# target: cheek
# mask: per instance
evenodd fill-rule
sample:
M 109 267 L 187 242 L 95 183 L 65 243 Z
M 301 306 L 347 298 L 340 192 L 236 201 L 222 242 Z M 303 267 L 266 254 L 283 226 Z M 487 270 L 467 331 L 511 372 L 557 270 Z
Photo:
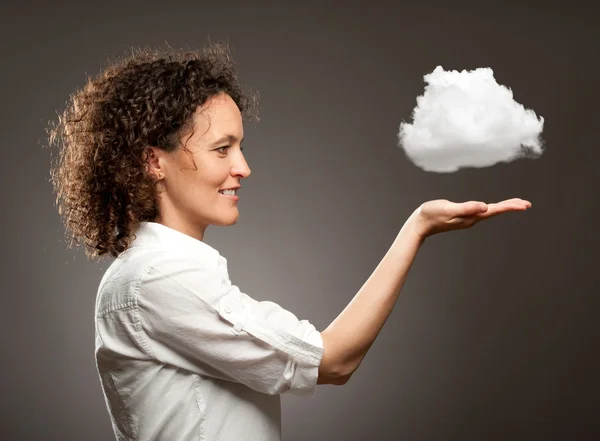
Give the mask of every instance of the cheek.
M 219 196 L 218 189 L 222 187 L 223 179 L 217 178 L 211 174 L 203 176 L 202 179 L 197 179 L 191 184 L 193 187 L 193 192 L 201 197 L 210 199 L 215 198 Z
M 215 164 L 214 166 L 197 172 L 197 179 L 198 183 L 208 190 L 212 190 L 216 193 L 228 180 L 228 171 L 223 166 L 219 164 Z
M 227 175 L 228 171 L 218 164 L 212 163 L 197 164 L 197 169 L 192 165 L 186 168 L 179 173 L 177 183 L 178 191 L 183 191 L 182 197 L 187 199 L 191 198 L 195 200 L 204 199 L 202 200 L 217 198 L 218 194 L 218 189 L 222 187 L 227 180 Z
M 212 182 L 205 179 L 198 179 L 197 175 L 192 174 L 193 172 L 184 171 L 175 179 L 171 179 L 168 184 L 168 191 L 173 199 L 178 200 L 185 205 L 195 205 L 199 202 L 204 204 L 209 202 L 218 196 L 218 186 Z

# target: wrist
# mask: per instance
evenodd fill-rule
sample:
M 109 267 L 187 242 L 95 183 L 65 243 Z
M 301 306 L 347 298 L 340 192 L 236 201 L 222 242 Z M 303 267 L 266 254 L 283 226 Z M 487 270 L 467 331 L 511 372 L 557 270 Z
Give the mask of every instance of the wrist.
M 413 235 L 419 242 L 421 245 L 430 234 L 428 230 L 420 215 L 421 207 L 418 207 L 411 215 L 407 220 L 403 229 L 406 228 L 409 232 L 409 234 Z

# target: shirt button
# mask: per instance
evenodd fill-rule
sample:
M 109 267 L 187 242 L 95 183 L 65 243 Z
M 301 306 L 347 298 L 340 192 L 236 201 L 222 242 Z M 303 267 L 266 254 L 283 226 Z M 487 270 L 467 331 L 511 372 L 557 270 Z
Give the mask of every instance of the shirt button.
M 232 311 L 232 306 L 229 304 L 227 304 L 224 309 L 225 309 L 226 314 L 227 313 L 231 313 Z

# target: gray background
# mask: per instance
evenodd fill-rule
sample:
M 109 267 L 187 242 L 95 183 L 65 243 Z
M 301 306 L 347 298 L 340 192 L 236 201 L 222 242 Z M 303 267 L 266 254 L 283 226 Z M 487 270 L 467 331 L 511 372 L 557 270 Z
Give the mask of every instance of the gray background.
M 598 44 L 600 33 L 591 5 L 521 2 L 417 2 L 388 4 L 374 0 L 362 3 L 244 2 L 37 2 L 1 3 L 0 16 L 2 59 L 2 174 L 2 332 L 1 438 L 8 440 L 114 440 L 93 359 L 93 306 L 98 282 L 111 261 L 87 262 L 82 248 L 67 250 L 49 179 L 44 129 L 74 89 L 84 84 L 86 74 L 97 75 L 107 59 L 135 45 L 203 46 L 209 37 L 232 44 L 242 82 L 261 91 L 261 123 L 246 125 L 245 151 L 253 175 L 242 183 L 239 224 L 226 228 L 210 226 L 204 240 L 227 257 L 232 282 L 257 299 L 275 301 L 323 330 L 349 302 L 380 261 L 409 214 L 423 201 L 435 199 L 496 201 L 519 196 L 534 203 L 529 212 L 505 214 L 469 229 L 431 237 L 421 248 L 396 307 L 358 371 L 345 387 L 319 386 L 313 399 L 283 396 L 284 439 L 341 440 L 579 440 L 598 439 L 599 354 L 597 239 L 598 215 Z M 546 151 L 541 158 L 446 174 L 427 173 L 414 166 L 397 146 L 395 134 L 402 119 L 408 120 L 424 85 L 422 77 L 439 65 L 454 70 L 491 66 L 498 82 L 512 88 L 516 100 L 545 118 Z

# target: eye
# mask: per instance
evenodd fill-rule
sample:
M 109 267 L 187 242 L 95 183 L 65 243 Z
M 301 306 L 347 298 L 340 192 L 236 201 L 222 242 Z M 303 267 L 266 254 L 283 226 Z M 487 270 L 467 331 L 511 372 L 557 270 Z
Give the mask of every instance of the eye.
M 225 154 L 227 149 L 231 148 L 233 146 L 225 146 L 215 149 L 216 150 L 220 152 L 221 154 Z M 245 148 L 244 147 L 240 147 L 240 151 L 242 151 L 243 152 Z M 221 150 L 224 150 L 224 149 L 226 150 L 221 152 Z

